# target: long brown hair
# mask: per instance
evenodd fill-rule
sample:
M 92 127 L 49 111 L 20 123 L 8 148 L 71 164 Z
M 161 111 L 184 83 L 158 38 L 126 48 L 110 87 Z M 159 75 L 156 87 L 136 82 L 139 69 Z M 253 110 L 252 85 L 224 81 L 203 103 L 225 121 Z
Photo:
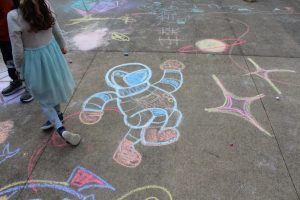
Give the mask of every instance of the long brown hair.
M 45 1 L 46 0 L 25 0 L 21 3 L 19 7 L 25 20 L 29 23 L 30 27 L 30 31 L 32 31 L 36 32 L 42 30 L 46 30 L 50 28 L 54 25 L 55 21 L 51 10 Z

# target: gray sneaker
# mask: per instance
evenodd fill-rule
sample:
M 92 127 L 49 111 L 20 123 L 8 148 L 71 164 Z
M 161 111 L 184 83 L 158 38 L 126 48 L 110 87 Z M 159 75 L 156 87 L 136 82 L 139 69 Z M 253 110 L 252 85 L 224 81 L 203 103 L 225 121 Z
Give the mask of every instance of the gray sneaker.
M 19 90 L 23 88 L 22 82 L 18 80 L 14 80 L 16 81 L 11 81 L 8 87 L 7 87 L 2 90 L 2 94 L 3 96 L 7 96 L 11 95 L 15 93 Z
M 23 103 L 28 103 L 32 101 L 34 99 L 32 95 L 26 90 L 25 91 L 22 95 L 21 94 L 20 101 Z
M 81 140 L 81 136 L 78 134 L 73 133 L 68 131 L 63 131 L 62 134 L 63 139 L 68 143 L 74 146 L 77 146 L 80 142 Z

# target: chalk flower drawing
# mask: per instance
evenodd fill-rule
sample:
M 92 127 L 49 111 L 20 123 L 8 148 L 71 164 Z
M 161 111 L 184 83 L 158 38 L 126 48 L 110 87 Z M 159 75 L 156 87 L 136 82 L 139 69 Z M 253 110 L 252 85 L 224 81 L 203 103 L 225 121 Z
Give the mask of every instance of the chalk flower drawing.
M 220 81 L 214 74 L 213 78 L 217 84 L 221 89 L 225 98 L 225 101 L 223 105 L 219 107 L 213 108 L 206 108 L 205 111 L 210 112 L 217 112 L 231 114 L 239 117 L 247 121 L 257 128 L 261 131 L 268 136 L 272 136 L 269 132 L 262 127 L 253 116 L 250 111 L 251 103 L 265 96 L 262 94 L 252 97 L 240 97 L 235 95 L 227 90 Z
M 176 92 L 181 86 L 183 82 L 183 77 L 181 71 L 184 67 L 183 63 L 176 60 L 167 60 L 160 66 L 164 72 L 163 77 L 157 82 L 153 84 L 149 82 L 152 75 L 151 69 L 146 65 L 139 63 L 128 63 L 116 66 L 109 70 L 106 75 L 105 79 L 108 86 L 112 87 L 115 91 L 106 91 L 97 93 L 92 95 L 83 103 L 82 110 L 79 117 L 82 123 L 87 124 L 94 124 L 100 121 L 104 113 L 105 106 L 112 101 L 116 101 L 119 109 L 124 118 L 124 123 L 129 129 L 120 143 L 113 157 L 116 162 L 124 166 L 133 168 L 139 165 L 142 159 L 141 155 L 135 148 L 136 144 L 141 143 L 146 146 L 156 146 L 167 145 L 176 142 L 179 138 L 180 134 L 177 128 L 181 122 L 182 114 L 177 108 L 177 102 L 172 93 Z
M 4 162 L 8 159 L 14 156 L 19 153 L 20 149 L 19 148 L 13 151 L 11 151 L 9 150 L 10 146 L 9 144 L 6 144 L 3 149 L 2 154 L 0 154 L 0 164 L 2 164 Z
M 265 80 L 278 94 L 282 94 L 282 93 L 276 86 L 269 77 L 269 73 L 276 72 L 287 72 L 294 73 L 297 71 L 292 70 L 278 69 L 266 70 L 262 68 L 254 61 L 251 58 L 247 58 L 253 65 L 256 69 L 257 70 L 244 75 L 256 75 L 261 78 Z
M 81 191 L 91 188 L 106 188 L 115 191 L 115 188 L 113 187 L 101 178 L 89 171 L 82 167 L 78 166 L 73 171 L 70 176 L 68 180 L 64 182 L 60 182 L 47 180 L 37 180 L 21 181 L 10 184 L 0 189 L 0 199 L 9 200 L 17 196 L 18 191 L 31 189 L 36 188 L 43 189 L 41 188 L 57 190 L 64 192 L 65 196 L 61 200 L 65 200 L 70 198 L 72 199 L 85 200 L 95 200 L 95 194 L 86 195 L 82 194 Z

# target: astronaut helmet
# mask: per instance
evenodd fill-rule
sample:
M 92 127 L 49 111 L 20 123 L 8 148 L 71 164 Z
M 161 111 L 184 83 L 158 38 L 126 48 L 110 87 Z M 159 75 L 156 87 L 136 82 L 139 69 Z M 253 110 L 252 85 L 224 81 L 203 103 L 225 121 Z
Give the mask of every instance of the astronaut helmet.
M 124 63 L 126 64 L 119 65 L 112 68 L 107 72 L 106 77 L 106 81 L 107 85 L 117 90 L 120 89 L 129 89 L 133 87 L 136 87 L 142 84 L 149 83 L 150 78 L 152 77 L 152 73 L 151 69 L 147 66 L 143 64 L 139 63 Z

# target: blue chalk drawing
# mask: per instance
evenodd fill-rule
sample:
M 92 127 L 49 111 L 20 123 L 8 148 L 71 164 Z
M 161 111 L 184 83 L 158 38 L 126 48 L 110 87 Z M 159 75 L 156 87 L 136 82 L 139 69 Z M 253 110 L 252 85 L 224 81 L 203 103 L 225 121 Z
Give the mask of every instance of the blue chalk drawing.
M 80 114 L 80 119 L 83 124 L 94 124 L 100 121 L 104 113 L 105 106 L 110 102 L 116 101 L 119 111 L 123 115 L 124 123 L 129 129 L 122 140 L 113 157 L 115 161 L 124 166 L 129 167 L 137 167 L 141 161 L 141 154 L 133 147 L 137 144 L 141 143 L 146 146 L 158 146 L 167 145 L 176 142 L 179 138 L 180 134 L 177 128 L 182 120 L 182 114 L 177 107 L 177 102 L 175 98 L 172 94 L 178 90 L 183 85 L 183 78 L 181 70 L 184 68 L 184 64 L 176 60 L 167 60 L 161 66 L 163 73 L 162 79 L 155 83 L 149 83 L 153 73 L 149 67 L 141 63 L 128 63 L 116 66 L 110 69 L 107 73 L 105 79 L 108 86 L 114 89 L 114 91 L 107 91 L 96 93 L 91 96 L 83 103 L 82 110 Z
M 0 189 L 0 199 L 4 199 L 9 200 L 16 197 L 17 192 L 26 189 L 30 189 L 35 188 L 39 189 L 43 188 L 57 190 L 64 192 L 66 196 L 65 196 L 60 199 L 65 200 L 69 200 L 68 197 L 73 196 L 69 199 L 87 200 L 95 200 L 95 195 L 93 194 L 85 195 L 80 192 L 90 188 L 106 188 L 115 191 L 115 188 L 113 187 L 101 178 L 96 175 L 88 170 L 82 167 L 78 166 L 72 172 L 69 179 L 65 182 L 61 182 L 45 180 L 37 180 L 21 181 L 10 184 Z
M 0 154 L 0 164 L 1 164 L 7 160 L 8 159 L 14 156 L 20 152 L 20 149 L 19 148 L 14 150 L 15 151 L 11 151 L 9 150 L 10 146 L 9 144 L 6 144 L 3 149 L 2 154 Z

